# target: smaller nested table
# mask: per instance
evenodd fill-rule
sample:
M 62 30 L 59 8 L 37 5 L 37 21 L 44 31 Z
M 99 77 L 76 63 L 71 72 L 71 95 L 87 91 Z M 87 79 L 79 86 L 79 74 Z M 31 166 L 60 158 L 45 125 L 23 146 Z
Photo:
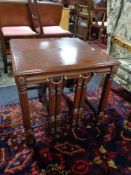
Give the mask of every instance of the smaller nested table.
M 75 89 L 75 96 L 73 105 L 72 120 L 72 126 L 76 126 L 79 119 L 80 112 L 84 105 L 85 95 L 87 90 L 86 86 L 88 82 L 91 78 L 94 73 L 102 73 L 106 74 L 106 76 L 97 112 L 90 103 L 90 107 L 96 112 L 94 113 L 98 116 L 103 115 L 104 110 L 111 85 L 113 76 L 116 72 L 118 65 L 118 61 L 109 56 L 105 53 L 99 48 L 90 45 L 78 39 L 74 38 L 62 38 L 60 39 L 14 39 L 10 41 L 11 51 L 12 56 L 13 70 L 19 94 L 21 108 L 23 120 L 25 131 L 27 135 L 27 139 L 29 139 L 32 132 L 30 118 L 29 105 L 27 93 L 27 86 L 33 84 L 38 84 L 46 82 L 49 88 L 49 116 L 51 121 L 53 120 L 57 121 L 57 120 L 61 115 L 61 99 L 64 83 L 66 79 L 75 78 L 77 81 Z

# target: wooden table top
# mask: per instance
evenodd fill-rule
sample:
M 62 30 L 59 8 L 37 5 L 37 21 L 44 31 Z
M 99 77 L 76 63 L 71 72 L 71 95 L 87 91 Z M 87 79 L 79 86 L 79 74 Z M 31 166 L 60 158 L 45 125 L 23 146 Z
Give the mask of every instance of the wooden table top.
M 92 46 L 81 40 L 76 38 L 61 38 L 57 39 L 12 39 L 10 42 L 12 58 L 14 75 L 27 75 L 36 74 L 43 73 L 41 74 L 55 73 L 79 70 L 87 70 L 91 68 L 95 68 L 111 66 L 119 64 L 118 63 L 118 61 L 110 56 L 109 56 L 101 49 L 97 47 L 93 46 Z

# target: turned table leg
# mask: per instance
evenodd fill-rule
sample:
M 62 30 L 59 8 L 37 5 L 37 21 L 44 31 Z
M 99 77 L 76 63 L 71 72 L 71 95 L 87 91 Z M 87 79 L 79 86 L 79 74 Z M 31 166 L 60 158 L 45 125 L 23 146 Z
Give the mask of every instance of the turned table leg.
M 24 128 L 25 129 L 26 137 L 27 145 L 29 146 L 33 146 L 34 142 L 34 138 L 33 133 L 31 127 L 30 115 L 29 106 L 27 91 L 26 77 L 20 76 L 22 77 L 16 77 L 16 81 L 18 88 L 20 102 L 22 115 Z

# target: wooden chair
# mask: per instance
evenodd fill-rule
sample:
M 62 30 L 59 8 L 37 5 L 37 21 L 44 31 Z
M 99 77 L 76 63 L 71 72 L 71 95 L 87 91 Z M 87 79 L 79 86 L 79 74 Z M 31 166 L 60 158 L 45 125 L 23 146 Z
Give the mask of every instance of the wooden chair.
M 32 23 L 28 7 L 28 3 L 24 2 L 0 2 L 0 32 L 1 46 L 3 59 L 4 65 L 4 72 L 7 73 L 8 69 L 7 69 L 10 64 L 7 59 L 7 54 L 8 56 L 10 52 L 9 47 L 9 40 L 13 38 L 33 38 L 38 36 L 38 35 L 33 29 Z
M 75 36 L 77 37 L 84 38 L 82 39 L 86 40 L 88 35 L 90 22 L 91 14 L 91 0 L 82 1 L 78 0 L 77 2 L 76 9 L 76 13 L 75 28 Z
M 60 25 L 60 21 L 61 19 L 63 6 L 57 3 L 52 3 L 44 2 L 39 3 L 36 1 L 35 0 L 33 4 L 32 2 L 32 6 L 34 6 L 35 11 L 37 14 L 38 19 L 39 21 L 39 25 L 35 27 L 36 31 L 41 35 L 41 37 L 47 38 L 64 37 L 72 37 L 73 35 L 72 33 L 68 31 L 63 29 L 63 28 L 58 25 Z
M 91 39 L 94 35 L 96 40 L 96 37 L 100 43 L 101 39 L 103 39 L 106 35 L 107 21 L 106 22 L 107 18 L 107 14 L 106 10 L 107 11 L 106 7 L 102 7 L 98 6 L 96 7 L 94 7 L 93 11 L 93 15 L 91 19 L 89 30 L 89 41 L 91 41 Z

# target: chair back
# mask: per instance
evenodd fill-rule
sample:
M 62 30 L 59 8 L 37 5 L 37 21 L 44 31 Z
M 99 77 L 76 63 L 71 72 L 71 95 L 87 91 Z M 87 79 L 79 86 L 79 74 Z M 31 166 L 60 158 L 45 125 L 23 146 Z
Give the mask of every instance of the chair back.
M 44 2 L 42 3 L 37 3 L 38 7 L 39 14 L 42 27 L 43 26 L 59 26 L 61 19 L 62 15 L 62 11 L 63 7 L 61 4 L 54 3 Z
M 28 0 L 28 2 L 29 12 L 31 17 L 33 28 L 34 30 L 38 29 L 39 30 L 41 35 L 43 35 L 43 32 L 41 22 L 40 15 L 38 7 L 37 0 Z
M 101 22 L 101 26 L 104 26 L 104 21 L 105 23 L 107 19 L 107 15 L 106 8 L 104 7 L 95 7 L 93 11 L 94 15 L 94 18 L 91 19 L 91 23 L 93 22 L 97 22 L 95 23 L 100 22 Z
M 0 27 L 9 26 L 32 26 L 32 22 L 29 11 L 28 7 L 28 3 L 26 2 L 6 2 L 2 1 L 1 3 L 0 1 Z
M 107 0 L 92 0 L 93 7 L 107 7 Z
M 30 12 L 31 14 L 33 25 L 36 31 L 42 36 L 44 35 L 43 27 L 50 26 L 59 26 L 60 24 L 61 19 L 62 15 L 63 6 L 61 4 L 49 2 L 37 2 L 37 0 L 28 0 Z
M 75 36 L 78 36 L 79 34 L 82 35 L 80 34 L 84 35 L 84 38 L 86 41 L 87 37 L 88 32 L 90 23 L 91 15 L 92 1 L 90 0 L 77 0 L 76 9 L 75 27 Z M 80 36 L 81 38 L 83 37 L 81 36 Z

